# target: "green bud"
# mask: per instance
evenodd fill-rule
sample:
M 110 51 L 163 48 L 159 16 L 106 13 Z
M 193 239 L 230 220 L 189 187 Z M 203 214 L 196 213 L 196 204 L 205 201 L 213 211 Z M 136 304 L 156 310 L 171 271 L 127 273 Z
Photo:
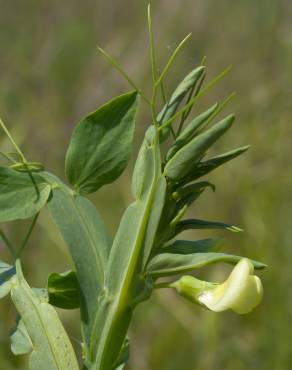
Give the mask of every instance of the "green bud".
M 261 281 L 257 276 L 253 275 L 254 268 L 252 264 L 249 260 L 244 258 L 237 263 L 227 280 L 221 284 L 211 283 L 199 280 L 191 276 L 185 276 L 171 285 L 181 295 L 193 302 L 205 306 L 211 310 L 217 312 L 224 311 L 230 309 L 239 314 L 245 314 L 251 311 L 261 302 L 263 294 L 263 289 Z

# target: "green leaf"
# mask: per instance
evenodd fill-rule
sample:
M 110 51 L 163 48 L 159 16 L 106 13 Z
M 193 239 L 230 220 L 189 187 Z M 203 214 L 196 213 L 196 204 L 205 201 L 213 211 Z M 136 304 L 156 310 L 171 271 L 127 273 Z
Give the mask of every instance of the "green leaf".
M 67 309 L 72 309 L 80 307 L 80 288 L 75 271 L 71 270 L 63 273 L 50 273 L 48 280 L 48 289 L 49 303 L 56 307 Z
M 110 250 L 110 243 L 102 219 L 93 204 L 88 200 L 82 196 L 76 196 L 59 180 L 50 174 L 46 174 L 47 179 L 52 182 L 53 191 L 53 195 L 48 205 L 49 210 L 53 220 L 58 228 L 69 250 L 75 264 L 77 276 L 80 286 L 82 298 L 81 309 L 83 332 L 85 336 L 86 343 L 89 344 L 91 328 L 98 306 L 98 296 L 104 285 L 104 280 L 105 268 Z
M 234 232 L 239 232 L 243 231 L 243 230 L 233 225 L 228 224 L 220 222 L 195 219 L 187 219 L 180 221 L 180 220 L 184 215 L 186 210 L 184 206 L 178 213 L 171 222 L 167 226 L 167 224 L 162 228 L 160 224 L 159 230 L 160 232 L 157 237 L 155 244 L 158 249 L 162 248 L 168 241 L 172 239 L 177 235 L 184 231 L 195 229 L 203 229 L 201 230 L 208 229 L 219 229 L 226 230 Z
M 198 129 L 211 117 L 218 107 L 217 103 L 210 108 L 192 120 L 187 126 L 182 133 L 178 136 L 173 144 L 170 148 L 166 156 L 166 161 L 168 161 L 173 157 L 175 153 L 190 141 L 193 139 L 196 134 Z
M 32 345 L 32 351 L 29 358 L 29 366 L 31 370 L 78 370 L 79 366 L 71 343 L 54 308 L 44 300 L 39 298 L 30 288 L 23 276 L 19 260 L 16 263 L 17 275 L 11 291 L 11 298 L 20 316 L 26 331 L 15 335 L 13 348 L 17 351 L 23 352 L 25 346 L 27 350 L 29 345 L 25 344 L 25 336 L 28 335 Z
M 31 174 L 17 171 L 4 167 L 0 167 L 0 222 L 10 221 L 18 219 L 25 219 L 34 216 L 46 204 L 51 192 L 51 187 L 44 180 L 41 176 L 35 173 Z
M 218 167 L 231 160 L 239 156 L 249 149 L 251 147 L 249 146 L 244 146 L 220 155 L 211 158 L 196 165 L 194 169 L 191 173 L 189 177 L 187 177 L 185 183 L 193 181 L 201 177 L 214 170 Z
M 154 277 L 160 277 L 167 276 L 189 272 L 195 269 L 197 269 L 210 264 L 222 262 L 233 264 L 235 264 L 243 257 L 221 253 L 214 253 L 198 253 L 182 255 L 183 254 L 177 254 L 165 253 L 155 256 L 148 265 L 147 272 L 150 275 Z M 251 261 L 256 269 L 261 269 L 267 266 L 260 262 L 255 261 Z
M 172 117 L 177 110 L 179 106 L 183 100 L 190 90 L 194 88 L 201 77 L 205 70 L 206 67 L 200 66 L 190 72 L 180 83 L 175 90 L 171 96 L 169 100 L 157 117 L 157 120 L 161 125 Z M 163 130 L 162 136 L 162 140 L 166 139 L 169 133 L 169 128 L 165 129 L 167 130 Z
M 134 130 L 135 115 L 138 107 L 138 97 L 136 92 L 132 92 L 120 96 L 110 101 L 91 114 L 81 120 L 74 130 L 66 156 L 66 173 L 70 184 L 83 193 L 90 193 L 94 192 L 104 185 L 112 182 L 119 177 L 127 165 L 132 149 L 132 145 Z
M 218 123 L 210 129 L 197 136 L 179 150 L 167 163 L 164 170 L 164 174 L 169 178 L 174 181 L 178 181 L 188 175 L 194 164 L 200 161 L 203 156 L 212 144 L 216 142 L 231 126 L 234 120 L 234 116 L 230 115 Z
M 224 240 L 219 238 L 214 238 L 216 239 L 204 239 L 192 241 L 186 240 L 177 240 L 169 244 L 161 249 L 161 252 L 165 253 L 186 254 L 206 252 L 217 251 L 223 244 Z
M 10 340 L 11 338 L 11 350 L 14 355 L 21 355 L 28 354 L 33 350 L 33 346 L 30 338 L 24 323 L 22 319 L 20 319 L 15 330 L 14 331 L 11 335 Z
M 176 235 L 186 230 L 195 229 L 223 229 L 228 230 L 234 232 L 240 232 L 243 230 L 233 225 L 215 221 L 209 221 L 197 219 L 185 219 L 187 220 L 180 221 L 176 226 L 175 235 Z

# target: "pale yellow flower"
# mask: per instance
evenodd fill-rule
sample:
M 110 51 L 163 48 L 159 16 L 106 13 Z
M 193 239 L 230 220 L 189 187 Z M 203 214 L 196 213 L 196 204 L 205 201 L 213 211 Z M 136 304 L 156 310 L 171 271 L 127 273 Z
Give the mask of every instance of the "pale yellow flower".
M 194 302 L 205 306 L 211 310 L 217 312 L 224 311 L 230 309 L 239 314 L 244 314 L 251 311 L 261 302 L 263 294 L 263 287 L 261 281 L 257 276 L 253 275 L 254 268 L 252 263 L 248 259 L 244 258 L 239 261 L 232 271 L 226 281 L 221 284 L 215 284 L 202 281 L 190 276 L 185 276 L 173 284 L 172 285 L 181 295 Z

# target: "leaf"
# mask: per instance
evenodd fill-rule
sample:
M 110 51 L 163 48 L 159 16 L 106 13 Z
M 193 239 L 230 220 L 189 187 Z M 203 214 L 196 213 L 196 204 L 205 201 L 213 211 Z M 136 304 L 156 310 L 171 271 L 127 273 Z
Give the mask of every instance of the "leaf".
M 167 153 L 166 157 L 166 161 L 168 161 L 173 157 L 175 153 L 190 141 L 191 141 L 197 132 L 198 129 L 211 117 L 218 107 L 217 103 L 210 108 L 192 120 L 183 131 L 176 139 L 175 141 Z
M 23 352 L 25 346 L 23 342 L 25 340 L 24 336 L 28 335 L 32 344 L 32 351 L 29 358 L 29 365 L 31 370 L 78 370 L 79 366 L 71 343 L 54 308 L 44 300 L 41 300 L 30 288 L 23 276 L 19 260 L 17 260 L 16 265 L 17 275 L 11 291 L 11 298 L 20 316 L 26 331 L 21 333 L 16 334 L 14 346 L 14 350 Z
M 155 256 L 148 265 L 147 272 L 150 275 L 154 277 L 160 277 L 167 276 L 189 272 L 195 269 L 197 269 L 210 264 L 222 262 L 233 264 L 235 264 L 243 257 L 221 253 L 214 253 L 197 253 L 184 255 L 178 254 L 165 253 Z M 267 266 L 262 263 L 255 261 L 251 260 L 255 268 L 261 269 Z
M 96 356 L 93 369 L 112 368 L 118 356 L 129 325 L 135 300 L 145 289 L 146 280 L 140 278 L 142 272 L 143 260 L 148 260 L 147 255 L 151 250 L 154 241 L 155 231 L 158 226 L 163 207 L 163 203 L 166 185 L 161 172 L 161 162 L 158 144 L 159 137 L 156 129 L 152 126 L 147 131 L 134 171 L 132 189 L 136 199 L 126 210 L 123 216 L 117 232 L 115 236 L 108 263 L 105 287 L 105 293 L 101 300 L 95 326 L 93 330 L 91 354 Z M 154 226 L 149 227 L 150 223 Z
M 80 288 L 75 271 L 71 270 L 63 273 L 50 273 L 48 280 L 48 287 L 49 303 L 56 307 L 67 309 L 72 309 L 80 307 Z
M 74 130 L 66 156 L 66 172 L 69 182 L 79 191 L 83 193 L 90 193 L 94 192 L 104 185 L 112 182 L 120 176 L 127 164 L 131 154 L 134 129 L 135 116 L 138 105 L 138 98 L 136 92 L 132 92 L 120 96 L 110 101 L 91 114 L 81 120 Z
M 83 330 L 87 344 L 89 343 L 91 328 L 98 306 L 98 296 L 104 284 L 104 271 L 107 261 L 110 249 L 110 243 L 102 220 L 96 209 L 91 202 L 82 196 L 76 196 L 59 180 L 52 175 L 46 174 L 46 179 L 52 183 L 53 191 L 53 195 L 48 205 L 49 210 L 52 218 L 60 232 L 69 250 L 75 265 L 77 276 L 80 286 L 82 298 L 81 310 Z
M 231 115 L 221 121 L 214 126 L 210 129 L 197 136 L 193 139 L 187 144 L 178 151 L 167 163 L 164 170 L 164 174 L 169 178 L 174 181 L 178 181 L 188 175 L 193 165 L 200 161 L 202 157 L 213 143 L 215 143 L 231 126 L 234 120 L 234 116 Z
M 175 90 L 171 96 L 169 100 L 157 117 L 157 120 L 161 125 L 172 117 L 178 108 L 184 98 L 190 90 L 194 88 L 201 77 L 205 71 L 205 67 L 200 66 L 190 72 L 180 83 Z M 163 131 L 161 139 L 164 140 L 168 137 L 169 131 L 169 127 Z
M 185 183 L 193 181 L 200 177 L 201 177 L 214 170 L 218 167 L 242 154 L 250 148 L 250 146 L 244 146 L 220 155 L 218 156 L 213 157 L 207 160 L 196 165 L 196 166 L 188 178 L 187 177 Z
M 233 225 L 215 221 L 209 221 L 197 219 L 185 219 L 187 220 L 180 221 L 176 226 L 175 235 L 176 235 L 186 230 L 195 229 L 223 229 L 228 230 L 234 232 L 240 232 L 243 230 Z
M 23 320 L 19 320 L 19 321 L 16 328 L 13 333 L 12 333 L 10 338 L 11 340 L 11 350 L 14 355 L 21 355 L 28 354 L 33 350 L 33 346 L 30 338 L 26 328 L 23 322 Z
M 155 241 L 156 249 L 162 248 L 168 241 L 172 239 L 177 235 L 184 231 L 188 230 L 197 229 L 222 229 L 234 232 L 239 232 L 244 231 L 236 226 L 220 222 L 214 221 L 209 221 L 197 219 L 186 219 L 181 221 L 181 218 L 185 215 L 187 204 L 183 208 L 181 208 L 174 218 L 170 222 L 162 224 L 160 222 L 159 229 L 159 233 L 158 233 Z
M 46 203 L 51 192 L 51 188 L 39 174 L 31 174 L 20 172 L 4 167 L 0 167 L 0 222 L 12 221 L 12 220 L 29 218 L 35 215 Z M 30 176 L 34 179 L 32 180 Z
M 177 240 L 173 242 L 162 248 L 161 247 L 161 252 L 165 253 L 186 254 L 206 252 L 217 251 L 222 245 L 224 241 L 225 240 L 218 238 L 214 238 L 216 239 L 204 239 L 192 241 L 186 240 Z

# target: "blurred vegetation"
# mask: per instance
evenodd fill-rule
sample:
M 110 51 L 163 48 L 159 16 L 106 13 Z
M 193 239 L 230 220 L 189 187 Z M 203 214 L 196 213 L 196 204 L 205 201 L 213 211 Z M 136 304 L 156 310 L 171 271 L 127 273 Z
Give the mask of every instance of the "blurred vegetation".
M 231 63 L 234 71 L 202 102 L 204 106 L 218 99 L 222 100 L 234 89 L 238 95 L 227 110 L 236 112 L 237 123 L 229 134 L 216 146 L 217 152 L 249 143 L 253 147 L 247 154 L 208 177 L 217 185 L 216 193 L 207 192 L 191 211 L 197 216 L 233 222 L 246 230 L 244 234 L 226 235 L 226 249 L 264 261 L 270 267 L 260 274 L 265 288 L 264 302 L 251 315 L 237 316 L 231 313 L 215 314 L 189 304 L 168 291 L 156 293 L 151 301 L 144 304 L 137 310 L 131 333 L 131 358 L 127 369 L 148 370 L 289 370 L 292 365 L 291 327 L 292 323 L 292 192 L 291 149 L 292 127 L 292 2 L 288 0 L 242 1 L 182 0 L 156 0 L 153 7 L 157 48 L 162 67 L 176 44 L 189 32 L 194 32 L 191 41 L 180 56 L 167 84 L 168 91 L 206 55 L 209 79 Z M 150 90 L 150 69 L 147 52 L 146 1 L 91 1 L 0 0 L 0 43 L 1 47 L 0 68 L 0 111 L 2 117 L 30 160 L 42 161 L 47 169 L 63 177 L 64 156 L 72 129 L 81 117 L 115 95 L 131 89 L 98 54 L 95 46 L 99 43 L 119 59 L 122 64 L 146 91 Z M 45 285 L 48 272 L 68 269 L 70 262 L 61 240 L 46 213 L 43 212 L 25 255 L 25 267 L 30 281 L 36 286 Z M 131 198 L 129 188 L 132 165 L 115 184 L 100 191 L 93 199 L 106 221 L 110 232 L 114 233 L 124 208 Z M 26 369 L 24 360 L 10 355 L 8 335 L 16 316 L 7 298 L 0 304 L 0 370 Z M 78 338 L 77 312 L 60 312 L 72 338 Z M 146 107 L 140 109 L 135 146 L 137 150 L 149 117 Z M 210 280 L 222 280 L 229 268 L 219 266 L 200 273 Z M 25 222 L 4 226 L 12 239 L 17 242 L 27 226 Z M 1 260 L 10 261 L 2 243 L 0 248 Z M 0 142 L 1 148 L 9 148 L 7 140 L 1 133 Z

